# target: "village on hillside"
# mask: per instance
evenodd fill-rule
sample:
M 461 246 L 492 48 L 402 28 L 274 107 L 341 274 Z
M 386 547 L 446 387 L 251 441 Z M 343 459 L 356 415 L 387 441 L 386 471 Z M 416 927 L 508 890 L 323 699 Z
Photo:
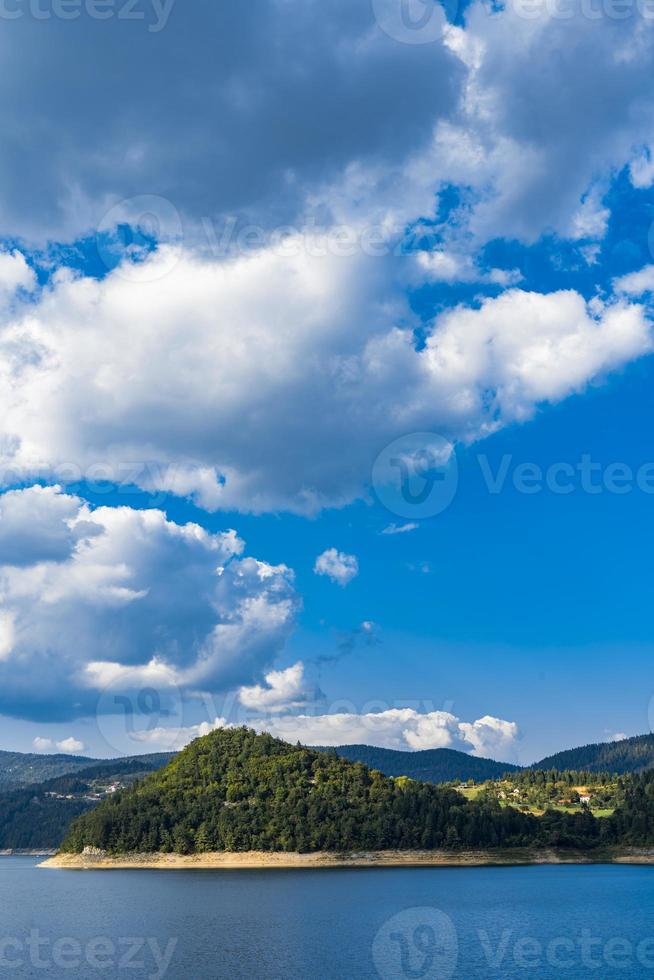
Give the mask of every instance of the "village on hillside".
M 526 770 L 494 781 L 488 780 L 477 784 L 473 780 L 451 784 L 467 799 L 479 799 L 496 800 L 500 805 L 514 807 L 522 811 L 540 815 L 549 809 L 575 813 L 588 809 L 597 817 L 610 816 L 624 799 L 623 778 L 605 773 L 538 771 Z

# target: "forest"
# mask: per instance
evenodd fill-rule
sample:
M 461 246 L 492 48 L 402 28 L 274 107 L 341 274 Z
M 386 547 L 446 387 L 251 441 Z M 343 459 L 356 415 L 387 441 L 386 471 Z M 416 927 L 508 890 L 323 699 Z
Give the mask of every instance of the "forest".
M 654 843 L 654 773 L 630 777 L 624 785 L 624 801 L 611 817 L 596 818 L 588 807 L 573 813 L 548 808 L 540 817 L 484 796 L 467 801 L 453 788 L 414 781 L 406 777 L 391 778 L 360 763 L 349 762 L 333 752 L 312 750 L 243 728 L 218 731 L 194 741 L 164 768 L 111 797 L 73 822 L 61 850 L 78 853 L 91 846 L 114 854 L 129 852 L 172 852 L 184 854 L 211 851 L 336 851 L 402 849 L 528 847 L 595 848 L 602 845 Z

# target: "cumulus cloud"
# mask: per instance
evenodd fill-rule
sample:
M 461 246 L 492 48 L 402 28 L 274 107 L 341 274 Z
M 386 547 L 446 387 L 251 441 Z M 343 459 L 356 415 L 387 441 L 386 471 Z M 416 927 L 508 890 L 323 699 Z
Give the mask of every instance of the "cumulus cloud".
M 437 431 L 452 441 L 476 439 L 508 423 L 529 419 L 541 404 L 557 401 L 651 349 L 650 325 L 641 306 L 622 297 L 602 304 L 570 291 L 542 294 L 514 288 L 475 307 L 459 306 L 438 315 L 428 327 L 424 347 L 416 348 L 411 314 L 392 280 L 393 259 L 315 257 L 302 248 L 288 256 L 273 249 L 218 262 L 177 249 L 172 270 L 166 249 L 146 261 L 145 268 L 168 270 L 164 278 L 135 284 L 115 273 L 101 281 L 65 276 L 41 292 L 40 299 L 0 325 L 0 406 L 4 426 L 0 445 L 0 478 L 7 486 L 33 478 L 57 482 L 103 479 L 191 497 L 204 508 L 314 513 L 326 506 L 341 506 L 367 494 L 374 460 L 388 442 L 411 431 Z
M 649 265 L 639 270 L 618 278 L 614 282 L 614 288 L 617 292 L 636 297 L 640 297 L 648 293 L 654 293 L 654 265 Z
M 635 187 L 651 186 L 654 109 L 649 90 L 654 58 L 651 33 L 635 5 L 626 17 L 587 17 L 577 4 L 531 6 L 527 16 L 521 3 L 467 5 L 464 26 L 452 27 L 437 4 L 430 13 L 429 44 L 407 44 L 389 34 L 382 5 L 365 0 L 335 0 L 327 7 L 318 0 L 261 0 L 255 13 L 243 4 L 228 6 L 200 0 L 191 6 L 175 4 L 165 31 L 155 17 L 126 25 L 115 17 L 99 22 L 85 15 L 74 20 L 18 18 L 0 48 L 6 83 L 0 103 L 4 141 L 0 172 L 0 210 L 7 235 L 26 238 L 68 240 L 96 228 L 112 204 L 141 194 L 162 194 L 180 211 L 188 240 L 214 245 L 231 218 L 267 227 L 314 218 L 327 224 L 340 221 L 397 226 L 436 216 L 437 195 L 445 185 L 456 185 L 467 197 L 434 260 L 435 275 L 471 281 L 471 249 L 500 236 L 534 241 L 546 231 L 580 239 L 602 237 L 607 222 L 602 193 L 611 175 L 628 165 Z M 119 60 L 124 68 L 109 94 L 102 82 Z M 46 173 L 39 165 L 44 140 L 53 148 Z M 385 4 L 396 22 L 396 3 Z M 167 113 L 150 111 L 163 103 Z
M 358 574 L 359 568 L 356 556 L 340 552 L 335 548 L 330 548 L 317 557 L 314 567 L 315 574 L 328 577 L 334 582 L 344 587 Z
M 305 676 L 305 667 L 301 661 L 283 670 L 273 670 L 265 675 L 265 685 L 256 685 L 249 687 L 241 687 L 239 691 L 239 701 L 248 710 L 263 712 L 269 711 L 274 712 L 303 707 L 308 703 L 316 700 L 320 693 L 314 684 L 311 684 Z
M 36 736 L 33 741 L 34 750 L 40 753 L 49 753 L 56 752 L 73 755 L 81 753 L 85 750 L 85 744 L 81 741 L 72 736 L 62 740 L 57 741 L 44 737 Z
M 0 314 L 6 314 L 13 304 L 16 293 L 28 293 L 35 289 L 37 282 L 35 273 L 28 264 L 23 254 L 16 250 L 10 251 L 0 250 Z
M 11 518 L 5 542 L 0 537 L 0 611 L 3 617 L 3 652 L 0 662 L 0 711 L 25 717 L 73 717 L 93 713 L 101 689 L 130 690 L 146 687 L 216 692 L 257 681 L 272 664 L 293 626 L 298 602 L 290 569 L 242 556 L 244 544 L 233 531 L 212 534 L 195 524 L 178 525 L 168 520 L 161 511 L 113 507 L 94 508 L 56 488 L 34 487 L 0 497 Z M 34 526 L 45 529 L 42 548 L 35 539 Z M 19 547 L 22 527 L 27 547 Z
M 487 716 L 473 722 L 464 722 L 447 711 L 420 712 L 412 708 L 394 708 L 387 710 L 362 714 L 348 713 L 337 713 L 318 715 L 285 715 L 278 718 L 269 718 L 262 724 L 266 730 L 290 742 L 299 741 L 308 744 L 331 746 L 362 743 L 398 750 L 419 750 L 441 748 L 455 749 L 481 757 L 494 756 L 505 762 L 515 757 L 519 732 L 517 723 Z
M 181 725 L 175 728 L 159 726 L 149 727 L 130 732 L 130 737 L 133 741 L 133 747 L 136 751 L 145 753 L 159 751 L 179 751 L 196 738 L 205 736 L 217 730 L 236 727 L 224 717 L 217 717 L 212 721 L 206 721 L 191 725 Z
M 300 742 L 305 745 L 336 746 L 351 744 L 366 744 L 403 751 L 416 751 L 441 748 L 454 749 L 477 757 L 492 758 L 507 762 L 515 760 L 520 733 L 516 723 L 489 716 L 473 722 L 464 722 L 447 711 L 420 712 L 412 708 L 397 708 L 360 714 L 352 713 L 306 714 L 277 714 L 275 705 L 260 706 L 267 712 L 264 718 L 250 717 L 236 722 L 218 716 L 212 721 L 171 730 L 163 727 L 141 732 L 137 738 L 152 749 L 166 747 L 181 748 L 194 738 L 212 731 L 244 723 L 258 731 L 267 732 L 290 743 Z
M 440 169 L 459 167 L 458 177 L 449 169 L 455 183 L 473 188 L 469 220 L 464 220 L 464 229 L 482 243 L 496 236 L 534 241 L 548 230 L 569 238 L 602 238 L 607 221 L 598 174 L 607 178 L 643 153 L 639 148 L 653 133 L 654 103 L 641 95 L 654 63 L 652 36 L 638 13 L 620 19 L 604 16 L 589 19 L 579 5 L 571 3 L 563 16 L 550 4 L 537 5 L 527 17 L 521 4 L 509 3 L 494 14 L 480 1 L 467 8 L 465 29 L 453 28 L 446 39 L 469 68 L 466 94 L 460 105 L 460 120 L 441 122 L 436 131 Z M 635 164 L 631 172 L 643 181 L 644 169 Z M 571 95 L 563 103 L 558 96 L 563 89 Z

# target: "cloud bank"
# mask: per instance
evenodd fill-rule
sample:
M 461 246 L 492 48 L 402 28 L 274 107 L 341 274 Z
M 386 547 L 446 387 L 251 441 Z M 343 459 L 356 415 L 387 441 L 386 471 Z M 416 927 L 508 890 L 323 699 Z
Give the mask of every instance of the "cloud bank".
M 460 305 L 433 318 L 423 347 L 415 347 L 413 318 L 393 278 L 393 259 L 315 257 L 302 250 L 288 257 L 271 248 L 218 263 L 180 249 L 171 270 L 169 249 L 145 260 L 154 280 L 133 284 L 117 272 L 101 281 L 64 274 L 0 326 L 0 408 L 4 422 L 0 448 L 0 482 L 10 486 L 20 480 L 115 482 L 190 497 L 207 510 L 232 509 L 255 512 L 284 510 L 307 514 L 367 496 L 374 459 L 391 440 L 414 431 L 435 431 L 454 441 L 477 439 L 509 423 L 529 419 L 541 405 L 557 402 L 652 349 L 651 326 L 644 307 L 622 295 L 587 302 L 574 290 L 544 294 L 513 288 L 476 306 Z
M 94 508 L 54 487 L 7 492 L 0 500 L 0 712 L 26 718 L 56 720 L 94 714 L 100 693 L 109 686 L 124 691 L 151 685 L 160 691 L 223 691 L 257 681 L 273 664 L 295 622 L 299 602 L 290 569 L 243 556 L 244 544 L 233 531 L 212 534 L 195 524 L 177 525 L 160 511 L 113 507 Z

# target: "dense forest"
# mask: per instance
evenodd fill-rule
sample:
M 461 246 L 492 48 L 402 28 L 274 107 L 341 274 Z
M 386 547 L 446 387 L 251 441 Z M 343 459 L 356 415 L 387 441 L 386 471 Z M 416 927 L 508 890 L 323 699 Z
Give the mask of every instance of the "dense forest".
M 156 851 L 187 853 L 211 850 L 272 850 L 293 851 L 454 847 L 487 844 L 513 846 L 527 843 L 536 834 L 535 818 L 510 809 L 468 803 L 454 790 L 404 778 L 392 779 L 361 764 L 342 759 L 334 752 L 322 752 L 290 745 L 267 735 L 258 735 L 247 729 L 217 731 L 192 743 L 166 767 L 76 821 L 64 842 L 64 850 L 81 851 L 88 845 L 113 852 Z
M 243 728 L 215 732 L 192 743 L 166 767 L 106 801 L 74 822 L 62 850 L 79 853 L 87 846 L 114 853 L 164 851 L 184 854 L 215 850 L 348 851 L 359 850 L 545 846 L 592 848 L 601 844 L 654 843 L 654 775 L 639 776 L 625 793 L 625 803 L 612 817 L 596 819 L 587 808 L 575 814 L 548 809 L 540 818 L 487 798 L 468 801 L 452 788 L 413 781 L 405 777 L 389 778 L 368 767 L 342 759 L 334 752 L 309 750 Z
M 339 756 L 353 762 L 360 762 L 389 776 L 407 776 L 415 780 L 439 784 L 457 780 L 465 781 L 471 779 L 477 782 L 499 778 L 505 773 L 518 771 L 519 767 L 509 764 L 472 756 L 463 752 L 444 748 L 418 751 L 399 751 L 361 744 L 339 746 L 335 750 Z

